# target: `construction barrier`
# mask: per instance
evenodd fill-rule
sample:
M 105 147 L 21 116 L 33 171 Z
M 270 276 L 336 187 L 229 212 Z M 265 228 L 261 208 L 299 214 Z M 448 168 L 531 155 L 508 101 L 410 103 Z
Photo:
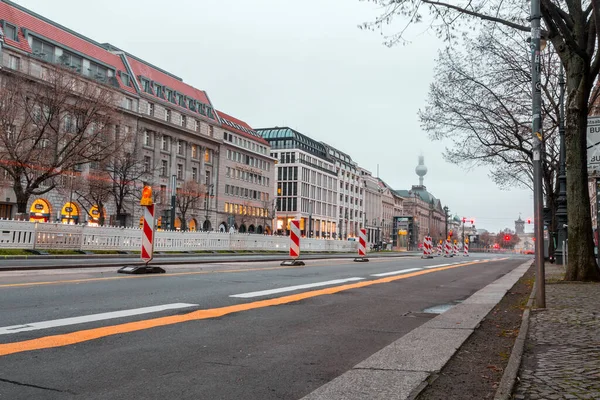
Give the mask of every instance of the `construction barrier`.
M 366 246 L 367 236 L 366 229 L 364 228 L 360 228 L 362 229 L 359 229 L 358 257 L 354 259 L 354 261 L 359 262 L 364 262 L 369 261 L 366 257 L 365 259 L 366 253 Z
M 144 207 L 144 215 L 142 235 L 142 242 L 141 257 L 142 261 L 144 261 L 146 265 L 153 259 L 154 243 L 154 229 L 155 225 L 154 220 L 154 216 L 155 206 L 151 205 Z
M 284 261 L 280 265 L 305 265 L 303 261 L 298 260 L 300 253 L 300 238 L 301 234 L 300 227 L 300 220 L 291 220 L 290 223 L 290 243 L 289 254 L 292 260 Z
M 469 240 L 467 239 L 465 239 L 464 245 L 464 249 L 463 256 L 468 257 L 469 255 Z
M 433 250 L 432 239 L 429 235 L 424 237 L 423 246 L 423 253 L 422 258 L 433 258 Z
M 156 266 L 150 266 L 148 265 L 153 258 L 155 237 L 155 206 L 153 203 L 152 194 L 152 190 L 150 186 L 145 186 L 142 191 L 142 194 L 140 204 L 144 209 L 141 248 L 141 258 L 145 265 L 141 266 L 125 266 L 116 271 L 120 273 L 135 274 L 162 273 L 166 272 L 163 268 Z
M 442 245 L 443 241 L 441 240 L 440 240 L 437 246 L 437 257 L 442 256 L 443 249 Z
M 444 247 L 444 257 L 451 257 L 452 255 L 451 248 L 451 244 L 449 239 L 448 238 L 445 242 Z

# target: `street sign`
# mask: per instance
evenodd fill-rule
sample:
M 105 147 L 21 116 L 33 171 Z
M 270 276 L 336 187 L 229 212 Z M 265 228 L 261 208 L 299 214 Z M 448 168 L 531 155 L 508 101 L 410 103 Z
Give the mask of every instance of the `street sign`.
M 600 176 L 600 117 L 588 117 L 587 122 L 587 148 L 588 172 L 590 176 Z

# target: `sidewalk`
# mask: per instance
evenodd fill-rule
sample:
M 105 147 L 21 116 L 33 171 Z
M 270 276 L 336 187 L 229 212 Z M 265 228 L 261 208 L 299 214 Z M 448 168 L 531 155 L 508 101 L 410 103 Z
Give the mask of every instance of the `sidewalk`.
M 567 283 L 559 282 L 564 275 L 564 267 L 546 263 L 546 310 L 532 311 L 524 353 L 513 395 L 513 399 L 600 399 L 600 283 Z

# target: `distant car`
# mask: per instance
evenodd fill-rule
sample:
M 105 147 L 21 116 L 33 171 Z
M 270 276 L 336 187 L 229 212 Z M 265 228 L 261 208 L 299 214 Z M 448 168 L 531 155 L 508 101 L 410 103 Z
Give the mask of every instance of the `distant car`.
M 526 250 L 522 253 L 524 254 L 533 255 L 535 254 L 534 251 L 535 250 Z

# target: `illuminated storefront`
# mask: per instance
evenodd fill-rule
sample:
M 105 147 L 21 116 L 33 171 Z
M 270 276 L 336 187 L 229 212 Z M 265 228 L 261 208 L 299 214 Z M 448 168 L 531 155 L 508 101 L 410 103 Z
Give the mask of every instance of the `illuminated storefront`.
M 101 216 L 99 208 L 96 204 L 88 211 L 88 225 L 91 226 L 99 226 L 100 224 L 100 216 Z M 103 213 L 104 218 L 106 218 L 106 211 L 104 208 Z
M 36 199 L 31 206 L 30 211 L 29 220 L 32 222 L 50 222 L 51 212 L 50 204 L 44 199 Z
M 61 223 L 66 224 L 71 224 L 71 225 L 79 223 L 79 207 L 75 203 L 71 202 L 66 202 L 61 211 Z

